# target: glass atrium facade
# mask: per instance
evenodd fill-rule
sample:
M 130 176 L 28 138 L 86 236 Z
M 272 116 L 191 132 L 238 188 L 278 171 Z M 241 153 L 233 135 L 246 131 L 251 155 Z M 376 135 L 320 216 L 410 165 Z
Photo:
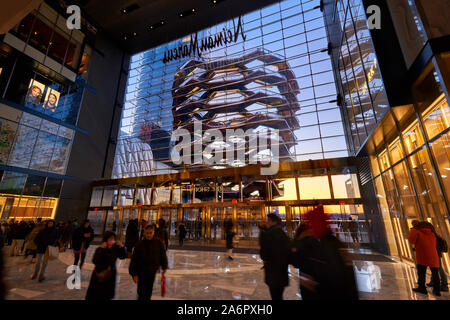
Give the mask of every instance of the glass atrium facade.
M 174 142 L 170 140 L 170 133 L 177 128 L 191 128 L 193 121 L 201 121 L 203 129 L 216 128 L 223 131 L 228 128 L 245 130 L 251 128 L 258 132 L 267 132 L 274 128 L 279 131 L 280 151 L 280 162 L 343 157 L 348 156 L 347 145 L 340 110 L 336 103 L 336 91 L 330 58 L 327 52 L 328 41 L 324 26 L 323 14 L 315 1 L 286 0 L 201 31 L 197 33 L 133 56 L 130 65 L 128 83 L 115 159 L 113 178 L 117 178 L 152 175 L 178 171 L 169 158 Z M 164 63 L 164 57 L 174 49 L 190 45 L 196 36 L 200 47 L 203 39 L 216 39 L 218 34 L 234 34 L 240 21 L 243 27 L 231 43 L 204 51 L 201 57 L 190 55 Z M 186 169 L 205 168 L 204 162 Z M 245 163 L 236 163 L 231 166 L 241 166 L 249 163 L 247 158 Z M 263 157 L 261 153 L 254 157 Z

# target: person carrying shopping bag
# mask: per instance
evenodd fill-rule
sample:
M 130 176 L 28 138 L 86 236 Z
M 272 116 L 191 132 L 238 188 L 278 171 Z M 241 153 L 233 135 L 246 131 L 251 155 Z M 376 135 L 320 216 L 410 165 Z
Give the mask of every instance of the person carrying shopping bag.
M 49 259 L 51 258 L 49 254 L 49 246 L 57 246 L 58 238 L 58 234 L 53 220 L 48 220 L 45 227 L 39 232 L 34 240 L 37 248 L 36 250 L 37 254 L 37 261 L 35 265 L 35 270 L 30 279 L 33 280 L 38 276 L 38 281 L 41 282 L 45 279 L 44 275 Z

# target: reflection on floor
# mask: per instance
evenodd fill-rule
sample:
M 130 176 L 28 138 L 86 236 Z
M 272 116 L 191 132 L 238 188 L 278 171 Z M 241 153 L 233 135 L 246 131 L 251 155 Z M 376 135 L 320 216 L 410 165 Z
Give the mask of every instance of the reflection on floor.
M 158 276 L 154 288 L 153 299 L 210 300 L 208 299 L 229 300 L 239 299 L 246 300 L 270 299 L 268 289 L 264 282 L 264 277 L 261 260 L 257 254 L 235 254 L 233 261 L 228 260 L 223 252 L 216 252 L 176 250 L 170 249 L 168 253 L 170 270 L 167 271 L 167 290 L 166 297 L 162 298 L 160 288 L 160 277 Z M 66 284 L 70 274 L 66 273 L 66 268 L 74 261 L 70 250 L 61 254 L 58 260 L 50 261 L 46 273 L 46 280 L 41 283 L 29 279 L 33 270 L 33 266 L 30 262 L 31 257 L 5 257 L 5 265 L 4 276 L 8 289 L 7 299 L 18 300 L 30 299 L 35 300 L 65 300 L 84 299 L 91 274 L 93 269 L 92 258 L 96 245 L 89 248 L 85 266 L 81 273 L 81 289 L 68 289 Z M 441 297 L 435 297 L 430 294 L 426 295 L 418 294 L 411 292 L 417 281 L 415 270 L 411 265 L 387 259 L 383 262 L 378 259 L 370 259 L 375 261 L 354 260 L 354 268 L 361 299 L 368 300 L 450 300 L 450 294 L 444 291 Z M 115 299 L 132 300 L 136 298 L 136 287 L 128 273 L 129 259 L 118 261 L 118 273 Z M 295 300 L 301 299 L 298 289 L 297 269 L 290 267 L 290 284 L 284 292 L 284 299 Z M 356 251 L 359 257 L 372 256 L 370 251 Z M 9 248 L 5 248 L 3 253 L 7 253 Z

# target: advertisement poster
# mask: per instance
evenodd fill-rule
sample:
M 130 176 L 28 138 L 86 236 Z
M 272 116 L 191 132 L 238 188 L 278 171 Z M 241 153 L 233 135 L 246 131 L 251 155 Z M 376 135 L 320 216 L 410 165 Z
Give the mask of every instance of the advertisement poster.
M 13 145 L 15 134 L 17 130 L 18 124 L 14 122 L 13 122 L 0 118 L 0 164 L 6 164 L 11 147 Z
M 60 96 L 60 92 L 50 88 L 48 88 L 44 102 L 43 108 L 52 112 L 55 112 L 58 105 L 59 100 Z
M 41 102 L 43 94 L 45 89 L 45 85 L 31 78 L 30 82 L 27 97 L 26 102 L 37 105 Z

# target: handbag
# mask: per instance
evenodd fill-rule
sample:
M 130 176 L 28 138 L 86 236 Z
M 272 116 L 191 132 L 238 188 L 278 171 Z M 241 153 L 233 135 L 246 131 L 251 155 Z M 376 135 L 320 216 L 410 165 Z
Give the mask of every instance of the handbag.
M 112 275 L 111 266 L 108 266 L 108 268 L 100 272 L 95 271 L 98 281 L 101 283 L 109 279 Z
M 54 260 L 58 258 L 59 254 L 59 248 L 56 246 L 48 246 L 48 256 L 49 260 Z

